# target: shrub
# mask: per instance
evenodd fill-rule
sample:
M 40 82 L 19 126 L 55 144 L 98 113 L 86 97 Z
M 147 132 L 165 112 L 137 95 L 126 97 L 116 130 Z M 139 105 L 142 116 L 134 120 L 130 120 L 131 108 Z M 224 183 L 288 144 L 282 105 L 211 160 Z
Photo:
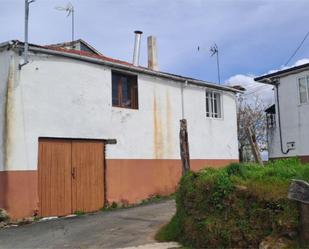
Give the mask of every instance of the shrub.
M 206 168 L 196 173 L 190 172 L 182 177 L 176 195 L 177 212 L 171 221 L 157 235 L 157 239 L 164 241 L 176 240 L 187 246 L 191 246 L 195 248 L 258 248 L 260 242 L 268 235 L 293 234 L 297 231 L 299 216 L 297 204 L 293 201 L 287 199 L 288 186 L 293 178 L 309 181 L 309 165 L 302 165 L 296 157 L 291 159 L 274 161 L 264 166 L 253 164 L 242 164 L 234 163 L 225 168 L 219 169 Z

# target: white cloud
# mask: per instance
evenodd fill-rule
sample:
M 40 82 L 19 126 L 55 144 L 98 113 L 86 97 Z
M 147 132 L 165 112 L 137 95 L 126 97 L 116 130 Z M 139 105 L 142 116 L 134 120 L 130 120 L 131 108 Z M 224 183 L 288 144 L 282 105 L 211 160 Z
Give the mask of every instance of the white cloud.
M 309 63 L 309 58 L 303 58 L 305 59 L 301 59 L 295 62 L 291 67 L 295 66 L 299 66 L 303 64 Z
M 248 75 L 238 74 L 231 77 L 227 80 L 225 82 L 226 84 L 231 86 L 235 85 L 239 85 L 243 86 L 246 90 L 246 91 L 243 95 L 243 96 L 247 102 L 250 102 L 257 97 L 259 97 L 265 105 L 265 106 L 269 106 L 270 105 L 274 102 L 273 87 L 269 85 L 258 83 L 254 80 L 255 75 Z
M 225 84 L 232 86 L 236 85 L 240 85 L 247 89 L 246 90 L 246 91 L 243 96 L 244 96 L 247 101 L 249 101 L 254 97 L 258 97 L 262 99 L 266 106 L 270 105 L 274 103 L 274 99 L 273 86 L 256 82 L 254 78 L 258 76 L 248 74 L 246 75 L 242 74 L 238 74 L 233 76 L 232 76 L 225 81 Z M 289 66 L 282 66 L 278 69 L 270 70 L 267 74 L 273 73 L 278 71 L 308 63 L 309 63 L 309 58 L 302 58 L 304 59 L 297 60 L 293 65 Z
M 225 83 L 228 85 L 240 85 L 246 88 L 246 87 L 250 87 L 257 84 L 256 83 L 254 80 L 254 75 L 248 75 L 238 74 L 236 75 L 235 75 L 226 80 Z
M 309 63 L 309 58 L 302 58 L 304 59 L 300 59 L 295 62 L 295 63 L 290 66 L 285 66 L 283 65 L 278 69 L 271 70 L 266 73 L 267 74 L 269 74 L 277 72 L 281 70 L 283 70 L 297 66 L 303 65 L 304 64 Z

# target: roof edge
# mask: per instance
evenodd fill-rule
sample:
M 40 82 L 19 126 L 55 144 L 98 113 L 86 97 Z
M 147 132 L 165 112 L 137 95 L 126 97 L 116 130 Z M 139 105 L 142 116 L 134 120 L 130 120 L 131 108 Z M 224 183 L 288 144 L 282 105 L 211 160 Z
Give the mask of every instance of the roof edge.
M 29 44 L 29 50 L 34 52 L 55 55 L 61 56 L 88 62 L 98 64 L 105 65 L 113 68 L 126 70 L 134 72 L 142 73 L 154 76 L 168 79 L 177 81 L 183 83 L 187 83 L 207 88 L 208 87 L 214 89 L 230 92 L 237 93 L 243 93 L 243 91 L 227 86 L 219 85 L 205 81 L 195 79 L 178 75 L 171 74 L 163 72 L 151 70 L 147 68 L 141 67 L 137 67 L 126 62 L 120 63 L 122 62 L 117 60 L 113 61 L 106 60 L 108 57 L 103 56 L 103 58 L 96 58 L 76 53 L 71 53 L 70 50 L 67 51 L 63 49 L 61 51 L 46 47 L 33 44 Z M 24 43 L 13 40 L 11 44 L 16 44 L 18 48 L 23 48 Z
M 288 75 L 293 74 L 304 71 L 304 70 L 309 69 L 309 63 L 306 63 L 301 65 L 289 68 L 272 73 L 264 75 L 254 78 L 255 81 L 261 82 L 267 84 L 274 85 L 276 84 L 273 80 L 280 77 Z

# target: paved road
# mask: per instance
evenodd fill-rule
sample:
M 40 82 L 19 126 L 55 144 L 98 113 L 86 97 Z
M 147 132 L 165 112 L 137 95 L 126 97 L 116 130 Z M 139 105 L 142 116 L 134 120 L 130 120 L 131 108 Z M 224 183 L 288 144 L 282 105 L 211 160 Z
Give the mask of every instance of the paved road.
M 173 200 L 168 200 L 157 203 L 139 206 L 133 208 L 102 212 L 81 216 L 68 218 L 64 218 L 35 223 L 18 227 L 11 227 L 0 230 L 0 249 L 12 248 L 16 249 L 21 248 L 77 248 L 81 249 L 88 248 L 121 248 L 146 244 L 153 243 L 154 239 L 153 237 L 158 229 L 165 223 L 169 221 L 175 211 L 175 204 Z

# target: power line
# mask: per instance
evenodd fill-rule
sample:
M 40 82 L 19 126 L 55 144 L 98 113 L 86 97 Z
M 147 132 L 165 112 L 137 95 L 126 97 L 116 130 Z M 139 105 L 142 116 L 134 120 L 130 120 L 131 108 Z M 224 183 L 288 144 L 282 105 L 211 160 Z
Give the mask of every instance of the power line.
M 308 31 L 303 39 L 299 45 L 294 52 L 289 58 L 285 64 L 283 65 L 286 66 L 296 54 L 298 51 L 300 49 L 307 38 L 309 34 L 309 31 Z
M 245 93 L 242 95 L 247 96 L 253 94 L 262 90 L 266 90 L 266 88 L 264 87 L 268 87 L 270 86 L 260 86 L 262 87 L 253 90 L 253 91 Z

